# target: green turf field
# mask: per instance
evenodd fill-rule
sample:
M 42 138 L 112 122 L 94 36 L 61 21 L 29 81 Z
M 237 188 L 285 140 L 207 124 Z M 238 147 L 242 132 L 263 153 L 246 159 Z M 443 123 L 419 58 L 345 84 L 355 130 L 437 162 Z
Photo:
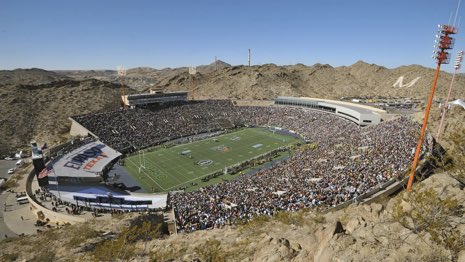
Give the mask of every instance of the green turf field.
M 209 174 L 222 170 L 227 167 L 240 163 L 271 151 L 280 147 L 297 143 L 299 140 L 293 137 L 285 135 L 275 134 L 263 128 L 250 128 L 195 142 L 180 145 L 169 148 L 159 148 L 145 154 L 145 167 L 139 174 L 140 156 L 136 154 L 125 159 L 125 168 L 139 183 L 147 192 L 165 192 L 176 189 L 182 186 L 191 186 L 192 182 L 196 183 L 200 186 L 212 183 L 209 181 L 204 183 L 201 179 Z M 227 178 L 231 175 L 224 175 L 223 177 Z

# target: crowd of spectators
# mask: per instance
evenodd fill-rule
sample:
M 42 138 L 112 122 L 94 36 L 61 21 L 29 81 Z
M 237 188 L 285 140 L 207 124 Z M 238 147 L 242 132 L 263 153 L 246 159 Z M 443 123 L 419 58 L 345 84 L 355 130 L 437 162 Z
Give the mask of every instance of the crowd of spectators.
M 373 126 L 362 128 L 350 121 L 340 118 L 333 114 L 308 109 L 291 107 L 236 107 L 228 100 L 212 100 L 198 103 L 180 105 L 156 110 L 149 108 L 115 111 L 99 114 L 78 116 L 73 118 L 90 130 L 104 142 L 118 150 L 143 148 L 172 139 L 239 126 L 262 126 L 279 127 L 294 131 L 314 146 L 301 150 L 297 150 L 288 160 L 249 176 L 243 176 L 231 181 L 205 187 L 197 191 L 170 194 L 169 201 L 175 211 L 179 231 L 189 231 L 212 228 L 248 220 L 257 215 L 272 215 L 279 211 L 294 211 L 304 208 L 316 206 L 334 206 L 361 195 L 393 178 L 400 177 L 412 159 L 420 127 L 405 116 Z
M 168 107 L 156 107 L 136 108 L 128 110 L 118 110 L 95 114 L 81 115 L 72 118 L 89 130 L 103 142 L 115 149 L 121 152 L 127 152 L 159 144 L 171 140 L 193 135 L 231 128 L 233 127 L 235 123 L 240 124 L 237 118 L 235 107 L 230 101 L 224 100 L 210 100 L 205 102 L 187 103 L 179 104 Z

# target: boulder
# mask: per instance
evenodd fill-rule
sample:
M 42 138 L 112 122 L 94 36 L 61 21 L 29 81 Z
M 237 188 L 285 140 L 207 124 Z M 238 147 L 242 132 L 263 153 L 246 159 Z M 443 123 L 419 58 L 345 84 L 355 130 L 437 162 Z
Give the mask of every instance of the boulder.
M 290 247 L 290 245 L 289 240 L 285 239 L 286 238 L 282 238 L 278 240 L 278 243 L 288 248 Z
M 349 221 L 346 226 L 346 231 L 349 233 L 353 233 L 356 229 L 360 227 L 360 223 L 358 219 L 359 218 L 353 218 L 350 220 Z
M 329 243 L 333 236 L 337 234 L 343 233 L 344 231 L 343 227 L 340 221 L 336 221 L 338 222 L 329 223 L 325 225 L 326 226 L 316 232 L 317 243 L 319 243 L 318 247 L 315 252 L 314 261 L 329 261 L 330 256 L 327 255 L 330 253 Z
M 302 248 L 300 244 L 296 243 L 292 243 L 291 246 L 291 248 L 297 251 L 303 250 L 302 249 Z
M 366 227 L 367 225 L 367 223 L 364 217 L 359 217 L 358 220 L 359 218 L 359 222 L 362 227 Z
M 340 234 L 342 235 L 338 235 L 338 239 L 332 239 L 336 241 L 333 243 L 339 247 L 339 249 L 345 250 L 356 243 L 356 239 L 352 236 L 350 235 L 346 235 Z
M 457 262 L 465 262 L 465 250 L 462 250 L 460 253 L 459 251 L 458 258 Z
M 335 234 L 344 233 L 344 230 L 341 222 L 339 221 L 337 221 L 335 225 L 335 229 L 334 230 L 333 235 Z
M 268 262 L 277 261 L 289 261 L 299 253 L 290 247 L 291 245 L 289 240 L 285 238 L 274 239 L 266 234 L 262 239 L 257 246 L 260 247 L 255 249 L 256 251 L 254 255 L 254 261 L 270 261 Z
M 381 212 L 383 208 L 383 206 L 381 204 L 377 203 L 373 203 L 369 206 L 371 206 L 372 213 L 377 215 L 378 217 Z
M 324 248 L 318 256 L 319 257 L 315 257 L 314 261 L 317 262 L 328 262 L 333 261 L 334 253 L 335 253 L 333 248 L 330 246 L 328 246 Z

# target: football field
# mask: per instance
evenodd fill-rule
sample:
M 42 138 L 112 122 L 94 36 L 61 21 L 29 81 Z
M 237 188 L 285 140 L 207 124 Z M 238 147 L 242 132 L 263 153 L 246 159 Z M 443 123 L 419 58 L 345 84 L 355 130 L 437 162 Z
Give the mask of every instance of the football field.
M 143 158 L 138 154 L 125 158 L 125 168 L 139 183 L 144 188 L 146 192 L 167 192 L 185 186 L 191 186 L 193 183 L 202 186 L 203 182 L 202 179 L 210 174 L 223 170 L 228 167 L 235 165 L 269 152 L 277 148 L 297 143 L 299 140 L 291 136 L 286 135 L 276 134 L 264 128 L 248 128 L 207 139 L 168 148 L 157 148 L 150 152 L 145 152 L 145 157 Z M 145 158 L 145 168 L 138 168 L 143 164 Z

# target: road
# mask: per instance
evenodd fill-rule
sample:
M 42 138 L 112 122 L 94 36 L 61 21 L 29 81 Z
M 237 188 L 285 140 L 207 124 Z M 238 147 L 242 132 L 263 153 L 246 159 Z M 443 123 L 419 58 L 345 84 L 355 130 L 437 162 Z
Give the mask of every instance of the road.
M 15 167 L 16 167 L 15 165 L 16 161 L 12 160 L 0 160 L 0 178 L 9 178 L 11 175 L 7 173 L 8 169 Z
M 11 231 L 7 226 L 4 221 L 4 212 L 5 208 L 4 203 L 6 203 L 7 198 L 9 194 L 13 194 L 6 191 L 5 191 L 0 194 L 0 202 L 1 206 L 0 211 L 0 239 L 4 239 L 6 237 L 4 236 L 11 237 L 17 237 L 18 235 Z M 8 211 L 10 207 L 11 208 L 8 204 L 6 207 L 6 208 Z

